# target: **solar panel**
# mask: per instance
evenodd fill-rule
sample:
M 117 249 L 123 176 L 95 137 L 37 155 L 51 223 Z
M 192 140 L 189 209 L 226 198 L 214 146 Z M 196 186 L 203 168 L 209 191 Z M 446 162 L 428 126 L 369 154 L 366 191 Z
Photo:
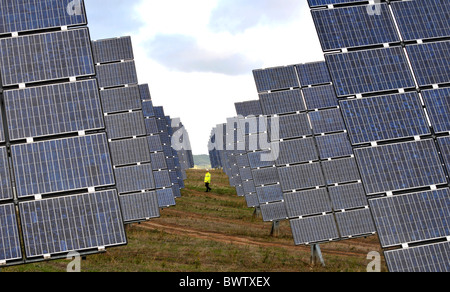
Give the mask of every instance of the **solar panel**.
M 276 163 L 278 166 L 282 166 L 290 164 L 295 164 L 319 160 L 314 139 L 310 137 L 308 138 L 291 140 L 279 142 L 279 154 Z
M 124 62 L 107 64 L 103 65 L 96 66 L 97 73 L 97 77 L 99 84 L 100 88 L 107 88 L 120 86 L 127 85 L 138 84 L 138 80 L 134 61 L 126 61 Z
M 257 168 L 270 167 L 274 165 L 275 164 L 272 152 L 270 151 L 258 151 L 256 152 L 252 152 L 248 153 L 248 157 L 250 164 L 251 168 L 255 169 Z
M 97 64 L 103 63 L 116 62 L 124 60 L 133 60 L 134 58 L 133 49 L 131 39 L 131 37 L 121 37 L 119 38 L 106 39 L 92 42 L 92 46 L 94 58 L 94 62 Z
M 284 67 L 280 67 L 258 70 L 254 70 L 253 73 L 257 88 L 258 93 L 279 90 L 285 89 L 296 88 L 300 87 L 296 71 L 295 66 L 288 66 Z
M 448 220 L 450 217 L 450 190 L 446 188 L 444 189 L 382 198 L 371 200 L 370 204 L 377 226 L 382 247 L 389 247 L 409 243 L 407 244 L 435 239 L 444 238 L 450 235 L 449 224 Z
M 361 180 L 357 164 L 355 158 L 345 158 L 341 159 L 326 161 L 322 162 L 323 169 L 325 174 L 326 181 L 328 185 L 338 184 L 352 182 L 360 181 Z
M 133 222 L 152 219 L 153 218 L 160 218 L 160 213 L 157 195 L 155 191 L 151 192 L 139 193 L 126 195 L 122 195 L 119 199 L 123 215 L 123 219 L 125 223 L 129 222 Z
M 395 139 L 426 135 L 431 134 L 423 107 L 418 94 L 415 91 L 410 93 L 396 94 L 369 98 L 348 100 L 341 102 L 342 112 L 347 125 L 352 144 L 361 144 L 371 142 L 377 142 Z
M 346 131 L 346 127 L 341 113 L 339 109 L 329 109 L 326 110 L 311 112 L 308 114 L 311 122 L 314 134 L 332 133 L 335 132 Z
M 144 101 L 148 101 L 152 100 L 150 91 L 149 86 L 148 84 L 143 84 L 139 85 L 139 86 L 141 98 Z
M 252 171 L 250 167 L 247 167 L 243 168 L 239 168 L 239 173 L 242 180 L 243 181 L 248 180 L 252 180 L 253 178 Z
M 150 162 L 151 160 L 150 152 L 148 147 L 148 143 L 146 137 L 141 137 L 141 138 L 125 140 L 113 141 L 109 143 L 110 147 L 113 164 L 115 166 L 131 165 L 132 164 Z
M 156 190 L 158 198 L 158 203 L 161 209 L 162 208 L 170 206 L 174 206 L 176 204 L 175 199 L 175 197 L 171 188 L 168 188 L 164 189 Z
M 262 217 L 263 217 L 263 221 L 268 222 L 274 221 L 285 220 L 287 217 L 286 208 L 284 202 L 278 202 L 276 203 L 272 203 L 264 204 L 260 205 Z
M 427 112 L 431 122 L 432 127 L 436 133 L 443 133 L 450 132 L 450 119 L 447 118 L 450 114 L 450 88 L 443 88 L 439 89 L 431 90 L 426 90 L 422 91 L 422 95 L 425 103 Z
M 256 191 L 260 204 L 270 203 L 275 202 L 282 201 L 283 199 L 283 193 L 280 185 L 276 184 L 278 185 L 274 185 L 262 187 L 258 187 L 257 186 Z
M 403 249 L 385 252 L 385 256 L 389 271 L 394 272 L 450 272 L 450 242 L 445 242 L 443 243 L 431 244 L 407 249 Z
M 145 119 L 145 126 L 147 134 L 147 135 L 151 135 L 158 134 L 159 132 L 156 120 L 155 118 L 148 118 L 150 119 Z
M 128 87 L 123 87 L 100 91 L 101 99 L 104 113 L 112 114 L 113 113 L 125 112 L 131 110 L 137 110 L 142 109 L 143 106 L 140 99 L 139 87 L 135 86 L 130 86 Z
M 277 169 L 276 167 L 271 167 L 267 168 L 254 170 L 252 171 L 253 177 L 253 179 L 255 186 L 259 186 L 266 185 L 275 184 L 279 182 L 278 174 Z
M 388 7 L 387 3 L 380 3 L 377 7 L 378 13 L 374 15 L 369 14 L 367 5 L 340 8 L 338 9 L 329 9 L 313 10 L 312 14 L 322 47 L 323 51 L 331 51 L 339 49 L 377 45 L 379 44 L 401 42 L 396 29 L 395 24 Z M 361 31 L 368 31 L 362 34 Z
M 400 47 L 393 47 L 389 48 L 379 49 L 336 54 L 330 54 L 325 56 L 338 96 L 346 96 L 392 90 L 396 90 L 400 88 L 415 88 L 414 80 L 409 68 L 408 61 L 402 48 Z
M 304 218 L 300 219 L 290 220 L 291 228 L 293 233 L 294 241 L 296 245 L 310 244 L 315 243 L 326 242 L 340 238 L 338 232 L 334 218 L 334 214 L 328 215 Z
M 439 158 L 435 143 L 432 139 L 368 148 L 356 149 L 355 154 L 366 190 L 368 195 L 393 191 L 405 190 L 413 188 L 435 185 L 446 184 L 447 180 Z
M 450 174 L 450 137 L 440 137 L 442 138 L 438 138 L 438 142 L 442 156 L 443 156 L 445 165 L 447 170 L 448 174 Z
M 353 150 L 347 135 L 345 132 L 336 134 L 321 136 L 316 137 L 321 159 L 326 160 L 324 159 L 343 157 L 353 155 Z
M 297 89 L 297 90 L 282 91 L 278 92 L 268 93 L 261 94 L 259 95 L 263 113 L 265 115 L 285 114 L 290 113 L 300 112 L 306 110 L 301 91 Z
M 90 76 L 95 75 L 95 72 L 90 44 L 89 33 L 87 28 L 83 28 L 64 31 L 62 31 L 0 39 L 0 67 L 3 87 L 8 86 L 53 80 L 63 79 L 67 79 L 71 77 Z M 40 52 L 38 57 L 34 57 Z
M 142 101 L 142 106 L 143 112 L 145 117 L 153 117 L 155 116 L 153 106 L 153 102 L 150 100 L 145 100 L 147 101 Z
M 43 0 L 39 1 L 33 0 L 24 0 L 18 1 L 2 0 L 0 3 L 0 34 L 17 32 L 30 31 L 68 26 L 87 25 L 85 9 L 83 1 L 73 1 Z
M 235 107 L 236 109 L 237 115 L 245 117 L 252 116 L 258 116 L 263 114 L 260 101 L 259 100 L 255 100 L 253 101 L 249 101 L 245 102 L 235 103 Z
M 149 146 L 149 148 L 150 152 L 162 152 L 163 150 L 163 149 L 160 137 L 159 135 L 155 135 L 153 136 L 148 136 L 147 138 Z
M 275 137 L 279 137 L 279 139 L 283 139 L 296 138 L 306 136 L 311 136 L 311 127 L 306 113 L 301 114 L 289 115 L 285 116 L 281 116 L 275 119 L 271 119 L 269 122 L 270 136 L 273 142 Z M 279 123 L 279 132 L 274 131 L 272 124 L 277 122 Z
M 86 189 L 92 187 L 98 187 L 114 185 L 114 177 L 112 169 L 110 154 L 105 134 L 94 135 L 63 139 L 20 145 L 15 145 L 11 146 L 12 159 L 17 189 L 17 193 L 19 198 L 37 195 L 41 195 L 60 192 Z
M 169 173 L 167 170 L 163 170 L 161 171 L 157 171 L 153 173 L 155 181 L 155 185 L 157 189 L 167 188 L 171 186 L 170 178 Z
M 408 46 L 406 48 L 416 78 L 419 86 L 423 86 L 436 84 L 447 83 L 450 81 L 450 73 L 448 69 L 450 65 L 450 41 L 445 41 L 441 42 L 429 43 Z
M 155 190 L 155 181 L 153 177 L 152 168 L 151 164 L 142 164 L 142 165 L 123 167 L 115 169 L 116 181 L 117 188 L 120 194 L 130 193 L 135 192 L 146 190 Z
M 9 135 L 11 141 L 19 140 L 29 138 L 34 138 L 93 130 L 104 129 L 104 124 L 101 105 L 99 98 L 97 82 L 94 80 L 87 80 L 85 81 L 67 83 L 23 89 L 5 91 L 4 96 Z
M 347 4 L 361 2 L 366 2 L 363 0 L 308 0 L 310 7 L 316 7 L 332 5 L 341 4 Z
M 361 209 L 357 210 L 342 212 L 335 213 L 336 218 L 341 236 L 344 237 L 354 237 L 367 235 L 374 234 L 376 230 L 372 217 L 371 213 L 369 209 Z
M 301 64 L 296 66 L 301 86 L 304 87 L 316 85 L 320 85 L 327 84 L 331 83 L 331 78 L 327 66 L 325 62 L 312 62 L 314 63 Z
M 319 163 L 312 163 L 306 164 L 298 165 L 287 167 L 278 168 L 280 180 L 283 190 L 284 191 L 299 190 L 313 188 L 325 185 L 325 180 L 323 176 L 322 169 Z
M 152 153 L 151 156 L 151 160 L 153 168 L 153 170 L 167 169 L 168 167 L 166 161 L 166 156 L 164 155 L 165 154 L 160 152 L 158 153 Z
M 259 207 L 260 205 L 256 194 L 246 194 L 245 197 L 247 205 L 250 208 L 257 207 L 257 206 Z
M 284 194 L 288 216 L 290 218 L 298 218 L 304 216 L 320 214 L 324 213 L 328 213 L 332 211 L 332 207 L 329 201 L 328 194 L 326 189 L 322 188 L 322 189 L 311 190 L 299 192 L 291 193 L 286 193 Z
M 11 180 L 10 169 L 8 159 L 7 147 L 0 147 L 0 201 L 6 200 L 13 199 L 13 189 Z
M 450 25 L 449 21 L 450 7 L 448 1 L 442 0 L 423 0 L 421 1 L 411 1 L 395 2 L 391 3 L 392 10 L 393 12 L 401 34 L 404 41 L 435 38 L 440 38 L 449 36 L 449 29 Z
M 330 186 L 329 189 L 330 196 L 333 206 L 335 210 L 342 210 L 351 209 L 368 206 L 368 200 L 367 200 L 363 184 L 361 183 L 352 183 L 354 184 L 349 184 L 334 186 Z
M 145 136 L 146 134 L 145 122 L 141 111 L 135 111 L 137 112 L 125 113 L 121 114 L 109 115 L 105 116 L 105 121 L 108 137 L 110 139 L 131 138 L 137 136 Z
M 94 250 L 103 247 L 122 245 L 127 243 L 121 212 L 115 190 L 108 191 L 26 202 L 19 203 L 26 258 L 31 258 L 56 255 L 74 250 L 81 251 Z
M 333 85 L 325 85 L 327 86 L 322 86 L 307 88 L 302 89 L 306 104 L 308 110 L 317 109 L 321 109 L 337 107 L 338 105 L 338 101 L 336 93 Z
M 5 205 L 0 205 L 0 233 L 1 237 L 0 246 L 0 263 L 13 260 L 20 259 L 22 258 L 22 254 L 20 242 L 19 231 L 14 204 L 7 204 Z

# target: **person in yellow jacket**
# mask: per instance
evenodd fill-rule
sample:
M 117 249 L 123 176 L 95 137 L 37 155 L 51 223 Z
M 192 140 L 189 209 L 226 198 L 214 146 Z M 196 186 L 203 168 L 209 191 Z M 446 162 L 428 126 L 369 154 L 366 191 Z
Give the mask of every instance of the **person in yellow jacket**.
M 206 191 L 207 192 L 208 192 L 212 190 L 210 187 L 211 181 L 211 175 L 208 169 L 207 172 L 205 176 L 204 183 L 205 181 Z

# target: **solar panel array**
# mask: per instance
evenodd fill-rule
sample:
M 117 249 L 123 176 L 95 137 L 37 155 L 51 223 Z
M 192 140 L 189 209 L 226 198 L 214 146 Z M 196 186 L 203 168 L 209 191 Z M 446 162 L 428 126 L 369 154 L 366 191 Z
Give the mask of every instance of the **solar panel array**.
M 160 217 L 160 210 L 157 199 L 155 180 L 152 169 L 152 158 L 146 133 L 139 86 L 135 69 L 120 67 L 125 63 L 134 63 L 133 49 L 130 37 L 117 38 L 93 41 L 92 44 L 98 79 L 109 79 L 108 82 L 99 82 L 109 146 L 111 150 L 112 160 L 125 223 L 138 222 Z M 121 76 L 134 76 L 131 80 Z M 127 70 L 134 70 L 131 74 Z
M 98 253 L 108 248 L 127 244 L 124 224 L 143 221 L 160 216 L 160 198 L 180 194 L 179 186 L 183 185 L 183 172 L 192 166 L 193 160 L 188 137 L 181 151 L 182 166 L 177 159 L 173 164 L 178 173 L 172 176 L 157 172 L 169 164 L 159 137 L 160 132 L 155 124 L 156 131 L 151 131 L 152 125 L 143 118 L 153 112 L 148 86 L 138 84 L 130 37 L 126 37 L 90 42 L 84 1 L 18 0 L 0 2 L 0 72 L 2 84 L 0 95 L 2 101 L 0 137 L 0 266 L 21 264 L 51 259 L 65 258 L 68 252 L 76 251 L 83 255 Z M 169 140 L 164 147 L 172 150 Z M 171 152 L 172 157 L 178 156 L 179 152 Z M 170 134 L 169 127 L 164 133 Z M 171 184 L 171 179 L 179 185 Z
M 127 244 L 115 181 L 99 93 L 83 2 L 78 13 L 69 15 L 66 1 L 0 1 L 0 74 L 2 78 L 2 103 L 1 160 L 0 231 L 0 265 L 18 264 L 64 257 L 70 251 L 76 250 L 83 254 L 99 253 L 109 247 Z
M 260 208 L 264 221 L 290 220 L 295 244 L 314 244 L 375 234 L 375 229 L 345 124 L 339 109 L 337 97 L 332 87 L 329 73 L 324 62 L 312 63 L 265 69 L 254 71 L 255 78 L 260 100 L 235 104 L 239 118 L 229 119 L 227 123 L 213 130 L 210 145 L 213 155 L 212 164 L 219 165 L 219 160 L 230 179 L 230 183 L 236 187 L 238 193 L 246 197 L 248 206 Z M 217 138 L 221 134 L 228 148 L 220 151 L 221 140 Z M 240 131 L 234 137 L 237 142 L 233 146 L 229 138 Z M 222 127 L 223 132 L 216 131 Z
M 449 128 L 448 86 L 450 82 L 449 49 L 450 27 L 448 17 L 450 10 L 450 2 L 443 0 L 413 0 L 371 4 L 357 1 L 309 1 L 313 17 L 335 90 L 340 99 L 340 109 L 348 129 L 348 133 L 361 175 L 362 180 L 382 246 L 386 249 L 385 256 L 389 271 L 450 271 L 449 221 L 450 216 L 448 140 Z

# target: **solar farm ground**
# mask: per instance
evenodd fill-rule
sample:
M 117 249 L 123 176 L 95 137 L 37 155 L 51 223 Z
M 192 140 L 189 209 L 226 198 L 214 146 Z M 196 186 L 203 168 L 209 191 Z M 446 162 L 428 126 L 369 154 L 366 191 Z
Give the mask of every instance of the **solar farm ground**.
M 327 267 L 310 265 L 310 248 L 294 245 L 289 223 L 282 222 L 279 236 L 275 237 L 270 236 L 271 224 L 253 216 L 253 209 L 247 208 L 244 198 L 237 197 L 235 189 L 230 187 L 226 175 L 221 171 L 213 171 L 213 193 L 204 193 L 203 178 L 204 170 L 189 170 L 185 188 L 182 192 L 182 198 L 177 199 L 177 206 L 162 211 L 160 218 L 138 225 L 127 227 L 128 245 L 110 249 L 104 254 L 90 256 L 81 262 L 81 272 L 365 272 L 370 261 L 367 257 L 368 253 L 374 251 L 382 253 L 377 236 L 320 245 Z M 2 272 L 62 272 L 66 271 L 68 260 L 59 260 L 27 265 L 3 268 Z M 387 271 L 384 259 L 382 257 L 382 271 Z

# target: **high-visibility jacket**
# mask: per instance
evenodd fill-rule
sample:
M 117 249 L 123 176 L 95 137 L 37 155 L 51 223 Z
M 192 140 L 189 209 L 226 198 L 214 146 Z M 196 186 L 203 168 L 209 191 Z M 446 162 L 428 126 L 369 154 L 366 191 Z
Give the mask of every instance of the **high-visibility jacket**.
M 209 172 L 205 175 L 205 179 L 204 182 L 207 183 L 211 183 L 211 175 Z

